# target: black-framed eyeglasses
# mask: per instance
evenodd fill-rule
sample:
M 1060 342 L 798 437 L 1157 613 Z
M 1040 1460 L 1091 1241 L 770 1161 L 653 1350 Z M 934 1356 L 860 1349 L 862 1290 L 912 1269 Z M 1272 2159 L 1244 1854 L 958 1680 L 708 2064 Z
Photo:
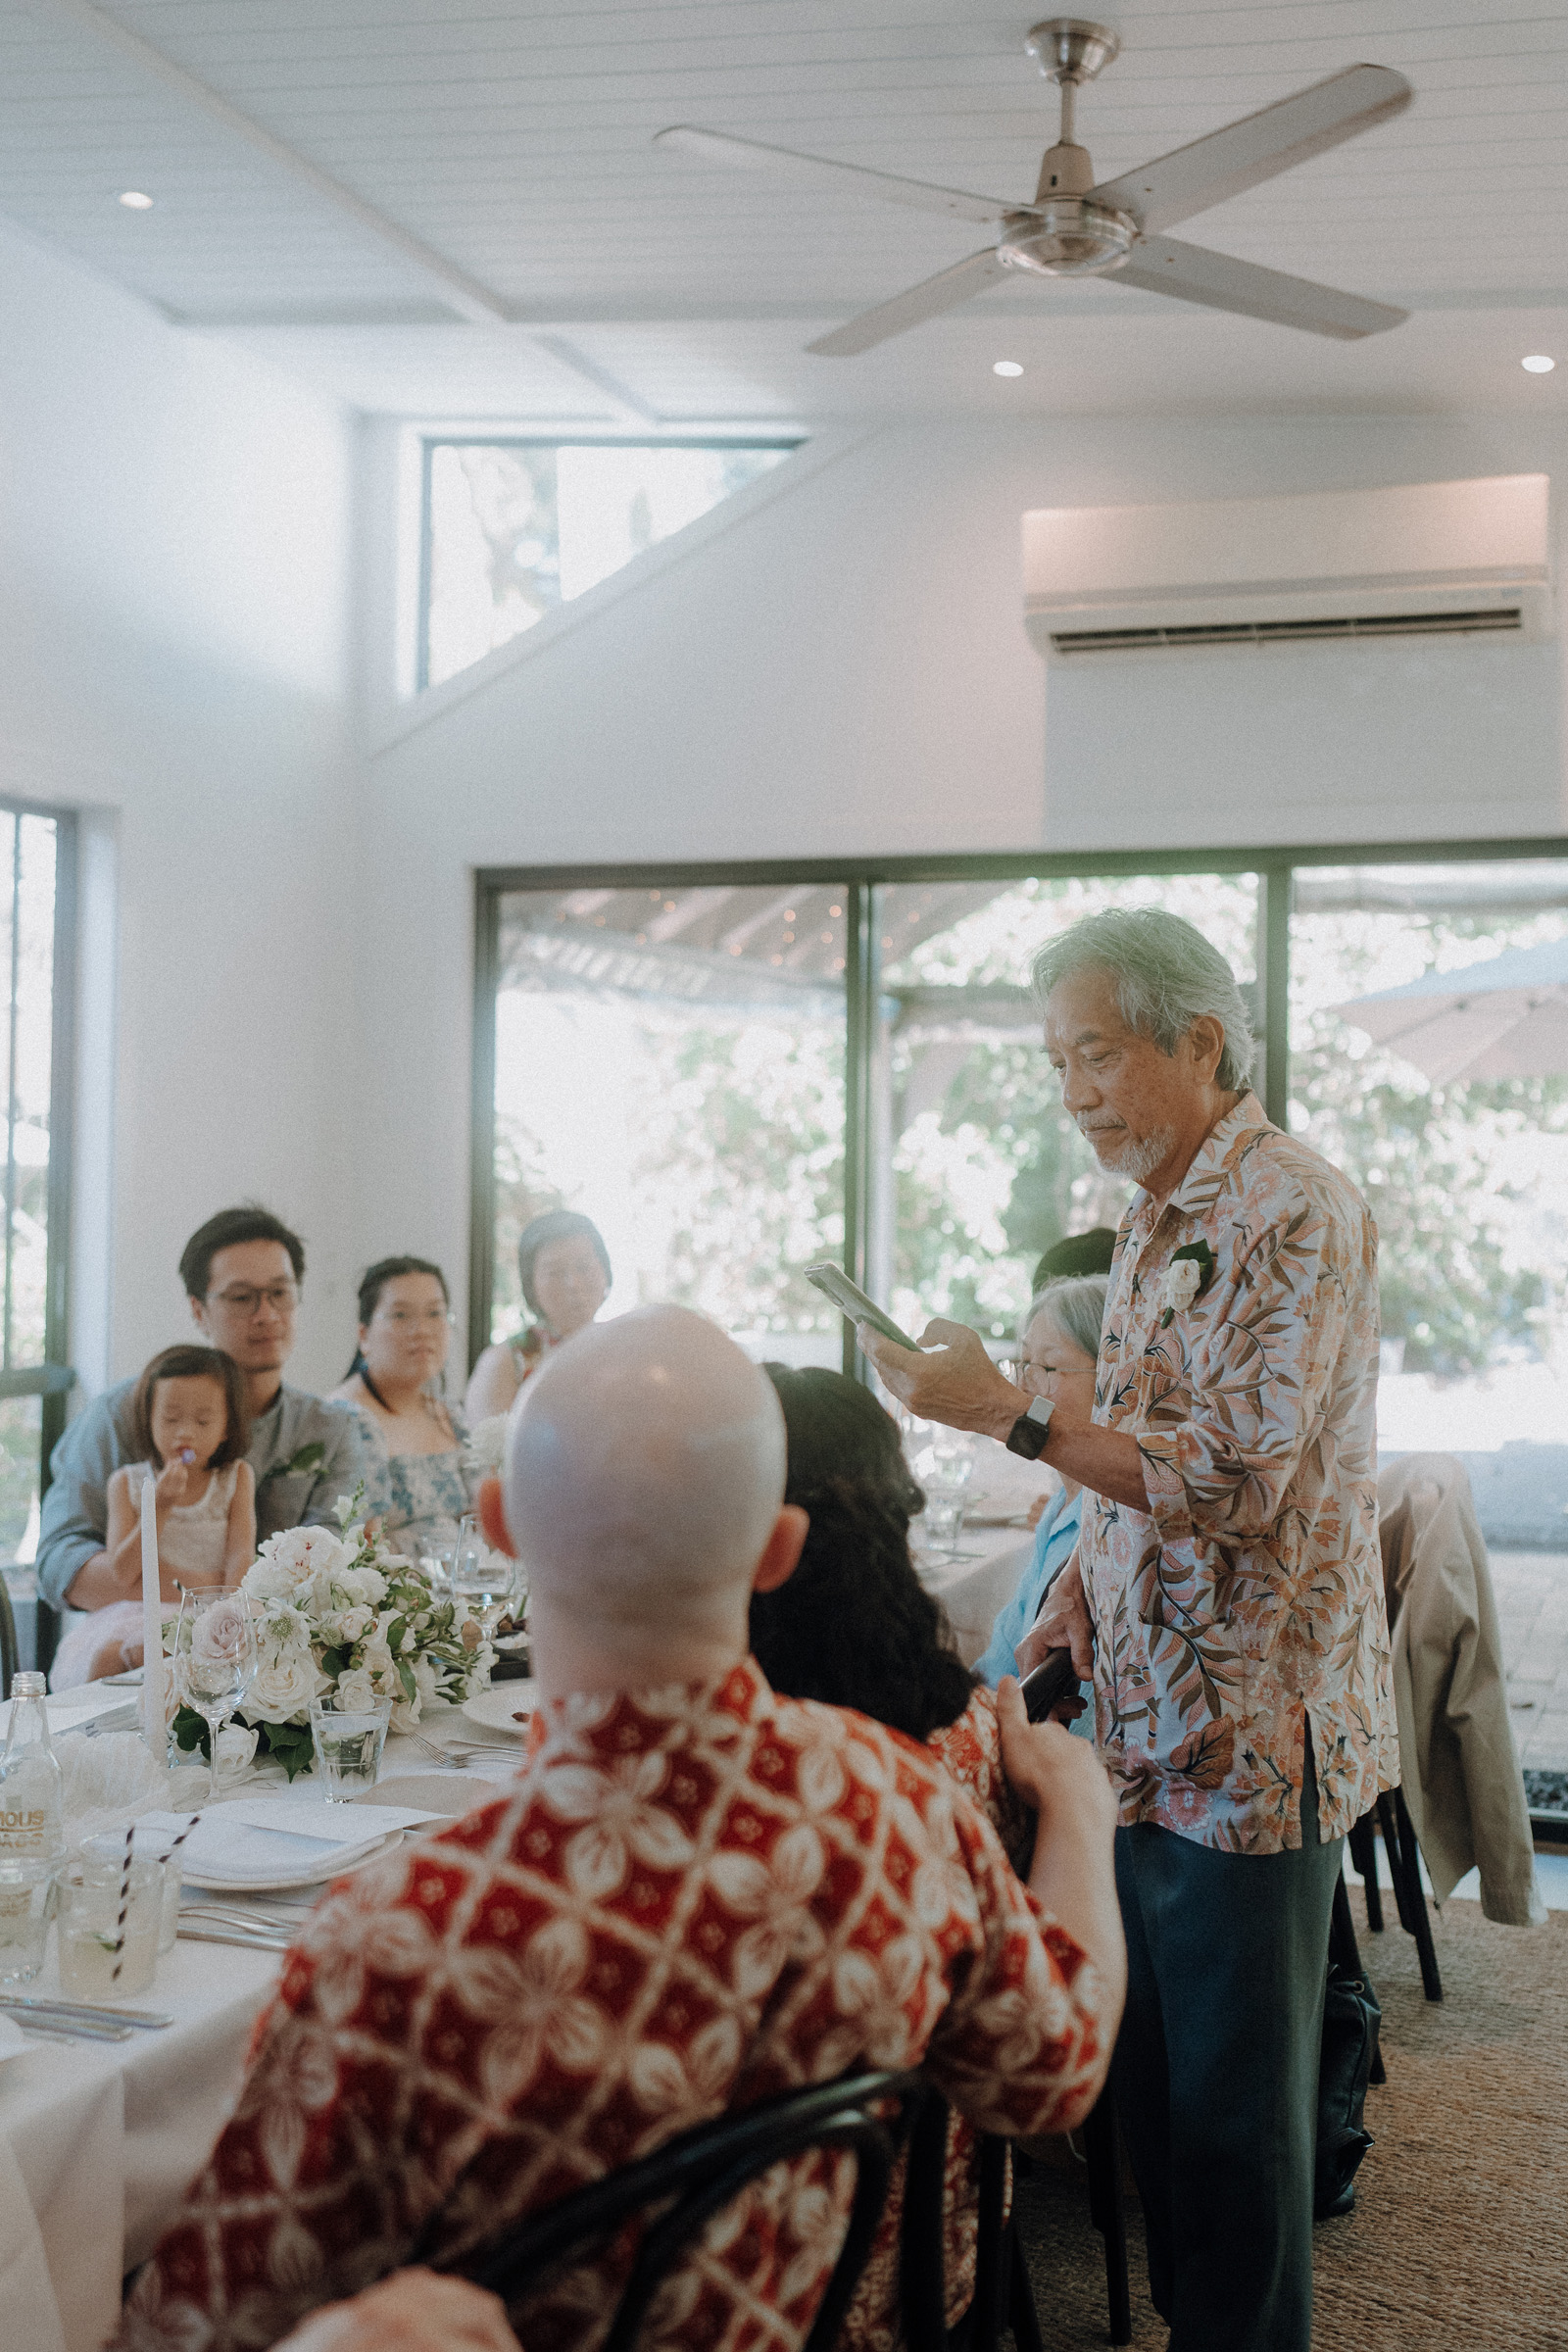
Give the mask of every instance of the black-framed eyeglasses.
M 237 1286 L 220 1293 L 208 1294 L 208 1305 L 220 1305 L 244 1319 L 254 1316 L 264 1304 L 280 1313 L 286 1312 L 296 1305 L 300 1295 L 297 1285 L 291 1281 L 284 1281 L 263 1288 Z

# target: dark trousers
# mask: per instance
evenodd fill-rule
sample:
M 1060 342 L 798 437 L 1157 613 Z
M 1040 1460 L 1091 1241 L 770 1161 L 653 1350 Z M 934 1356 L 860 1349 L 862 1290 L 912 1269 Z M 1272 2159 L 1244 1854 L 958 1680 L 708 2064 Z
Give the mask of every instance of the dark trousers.
M 1344 1840 L 1318 1843 L 1315 1778 L 1309 1744 L 1300 1849 L 1261 1856 L 1223 1854 L 1148 1823 L 1117 1831 L 1116 1875 L 1129 1960 L 1127 2003 L 1112 2069 L 1113 2095 L 1146 2216 L 1152 2300 L 1171 2328 L 1170 2352 L 1309 2352 L 1311 2326 L 1311 2229 L 1316 2097 L 1331 1908 Z

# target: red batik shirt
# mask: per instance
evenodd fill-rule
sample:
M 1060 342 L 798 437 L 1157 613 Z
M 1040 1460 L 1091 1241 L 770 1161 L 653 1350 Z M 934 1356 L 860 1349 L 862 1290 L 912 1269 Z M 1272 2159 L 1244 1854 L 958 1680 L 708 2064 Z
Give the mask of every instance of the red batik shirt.
M 134 2289 L 115 2342 L 126 2352 L 194 2352 L 270 2344 L 305 2313 L 403 2264 L 416 2243 L 438 2263 L 720 2112 L 860 2066 L 925 2067 L 946 2095 L 980 2128 L 1013 2135 L 1070 2128 L 1088 2107 L 1106 2023 L 1096 1972 L 1017 1880 L 994 1832 L 924 1749 L 850 1711 L 776 1697 L 750 1659 L 715 1684 L 555 1701 L 536 1718 L 528 1760 L 511 1795 L 337 1886 L 285 1958 L 279 1994 L 262 2021 L 234 2116 Z M 657 2341 L 690 2352 L 794 2352 L 836 2255 L 851 2169 L 844 2156 L 812 2156 L 765 2176 L 739 2214 L 720 2215 L 660 2306 Z M 602 2336 L 624 2267 L 625 2250 L 555 2280 L 513 2315 L 527 2352 L 584 2352 Z

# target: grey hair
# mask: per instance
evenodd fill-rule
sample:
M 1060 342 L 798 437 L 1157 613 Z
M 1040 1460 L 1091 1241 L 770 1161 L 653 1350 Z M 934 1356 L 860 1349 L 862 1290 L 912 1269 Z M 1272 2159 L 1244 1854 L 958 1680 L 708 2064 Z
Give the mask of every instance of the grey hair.
M 1246 1001 L 1229 963 L 1192 923 L 1160 907 L 1109 910 L 1084 918 L 1039 951 L 1031 972 L 1035 993 L 1042 1005 L 1057 984 L 1086 966 L 1101 966 L 1112 976 L 1120 1014 L 1131 1030 L 1149 1038 L 1168 1056 L 1198 1018 L 1208 1016 L 1221 1022 L 1225 1039 L 1214 1083 L 1226 1092 L 1242 1092 L 1249 1084 L 1256 1050 Z
M 1043 1311 L 1048 1311 L 1060 1330 L 1087 1357 L 1098 1358 L 1109 1279 L 1104 1273 L 1075 1277 L 1063 1277 L 1047 1284 L 1032 1298 L 1020 1325 L 1020 1345 L 1026 1338 L 1031 1325 Z

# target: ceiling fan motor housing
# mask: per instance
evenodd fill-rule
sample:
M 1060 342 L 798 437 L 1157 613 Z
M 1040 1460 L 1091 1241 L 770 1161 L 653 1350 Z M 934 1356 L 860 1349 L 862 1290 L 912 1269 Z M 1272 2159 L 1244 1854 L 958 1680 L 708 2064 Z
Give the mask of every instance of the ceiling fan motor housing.
M 997 248 L 999 259 L 1007 267 L 1046 277 L 1089 274 L 1115 269 L 1126 262 L 1141 232 L 1131 216 L 1081 196 L 1046 197 L 1027 213 L 1010 217 Z

